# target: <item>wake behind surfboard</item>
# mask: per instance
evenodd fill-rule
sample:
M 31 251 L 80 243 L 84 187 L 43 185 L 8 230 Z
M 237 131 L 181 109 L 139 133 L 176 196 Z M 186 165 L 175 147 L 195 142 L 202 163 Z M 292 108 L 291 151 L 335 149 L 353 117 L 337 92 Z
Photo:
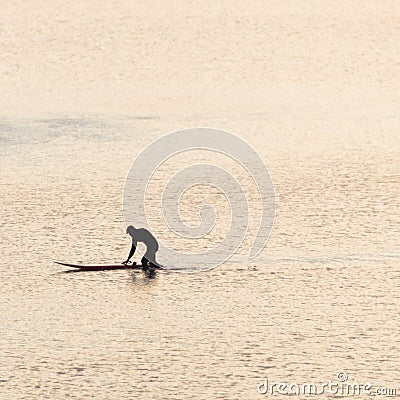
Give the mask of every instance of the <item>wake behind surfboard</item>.
M 57 262 L 55 260 L 55 263 L 60 265 L 69 267 L 74 268 L 78 270 L 95 271 L 116 270 L 133 270 L 142 271 L 144 267 L 140 264 L 127 264 L 129 265 L 121 264 L 76 264 Z M 151 266 L 150 269 L 157 270 L 162 270 L 162 267 L 157 267 L 153 268 Z

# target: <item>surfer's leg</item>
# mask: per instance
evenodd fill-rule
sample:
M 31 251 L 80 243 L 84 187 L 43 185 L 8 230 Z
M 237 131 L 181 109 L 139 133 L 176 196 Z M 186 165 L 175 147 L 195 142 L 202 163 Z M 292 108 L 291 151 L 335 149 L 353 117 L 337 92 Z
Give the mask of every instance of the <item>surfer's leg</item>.
M 152 250 L 150 250 L 146 252 L 145 256 L 148 261 L 148 265 L 156 269 L 160 269 L 161 268 L 157 262 L 156 259 L 156 251 Z
M 141 260 L 141 264 L 143 267 L 147 267 L 149 262 L 150 261 L 146 258 L 146 254 L 145 256 L 143 256 Z
M 152 268 L 160 269 L 161 267 L 157 264 L 156 257 L 156 253 L 157 252 L 149 250 L 151 251 L 146 251 L 146 254 L 143 256 L 142 261 L 142 265 L 145 265 Z

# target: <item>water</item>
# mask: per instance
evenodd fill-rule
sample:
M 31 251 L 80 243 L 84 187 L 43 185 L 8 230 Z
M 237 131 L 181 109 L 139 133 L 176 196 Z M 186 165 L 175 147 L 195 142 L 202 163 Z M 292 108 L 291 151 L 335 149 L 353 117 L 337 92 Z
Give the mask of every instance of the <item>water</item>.
M 199 274 L 159 273 L 153 280 L 131 271 L 67 273 L 52 261 L 121 261 L 129 251 L 129 241 L 124 234 L 121 200 L 125 176 L 137 149 L 152 138 L 139 137 L 143 130 L 158 131 L 163 122 L 158 120 L 108 120 L 51 119 L 43 121 L 8 121 L 12 135 L 3 132 L 1 190 L 2 202 L 1 221 L 2 301 L 0 305 L 2 354 L 0 365 L 3 398 L 172 398 L 256 398 L 256 387 L 265 377 L 278 382 L 325 382 L 343 370 L 355 381 L 394 386 L 397 378 L 397 363 L 399 281 L 398 224 L 399 162 L 391 153 L 370 157 L 367 151 L 354 151 L 351 156 L 324 154 L 318 156 L 266 157 L 277 191 L 277 219 L 271 239 L 259 258 L 250 262 L 233 260 L 214 270 Z
M 165 5 L 133 2 L 76 9 L 68 2 L 50 6 L 45 2 L 2 7 L 0 78 L 0 234 L 0 397 L 6 399 L 246 399 L 260 398 L 256 388 L 262 381 L 294 383 L 325 383 L 345 371 L 350 382 L 371 383 L 376 387 L 398 388 L 400 256 L 399 214 L 400 172 L 399 150 L 398 31 L 394 2 L 272 2 L 231 2 L 195 3 L 189 1 Z M 256 261 L 246 259 L 261 211 L 251 181 L 230 161 L 214 160 L 235 173 L 248 192 L 251 206 L 251 226 L 239 254 L 215 270 L 196 274 L 160 272 L 153 280 L 132 271 L 69 273 L 52 261 L 113 262 L 125 260 L 130 248 L 122 216 L 122 196 L 126 175 L 137 154 L 147 145 L 168 132 L 195 126 L 211 126 L 229 131 L 248 141 L 260 154 L 270 171 L 276 190 L 276 219 L 270 240 Z M 155 180 L 150 205 L 158 237 L 174 241 L 158 224 L 157 185 L 168 177 L 168 169 L 161 169 Z M 198 193 L 191 193 L 182 207 L 182 216 L 190 222 L 197 219 Z M 226 202 L 213 192 L 210 197 L 225 219 Z M 172 168 L 189 161 L 183 158 L 170 163 Z M 225 223 L 215 232 L 215 239 L 224 234 Z M 159 255 L 160 263 L 172 263 Z

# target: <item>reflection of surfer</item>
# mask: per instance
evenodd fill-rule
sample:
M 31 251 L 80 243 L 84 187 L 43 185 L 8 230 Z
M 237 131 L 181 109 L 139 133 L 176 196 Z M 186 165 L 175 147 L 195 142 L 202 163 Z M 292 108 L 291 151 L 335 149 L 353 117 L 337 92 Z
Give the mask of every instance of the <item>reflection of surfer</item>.
M 142 267 L 158 267 L 156 260 L 156 253 L 159 247 L 157 241 L 151 233 L 147 229 L 141 228 L 137 229 L 131 225 L 127 227 L 126 233 L 132 237 L 132 244 L 130 252 L 127 259 L 122 263 L 126 265 L 134 254 L 137 246 L 137 242 L 141 242 L 145 244 L 147 248 L 145 253 L 141 260 Z

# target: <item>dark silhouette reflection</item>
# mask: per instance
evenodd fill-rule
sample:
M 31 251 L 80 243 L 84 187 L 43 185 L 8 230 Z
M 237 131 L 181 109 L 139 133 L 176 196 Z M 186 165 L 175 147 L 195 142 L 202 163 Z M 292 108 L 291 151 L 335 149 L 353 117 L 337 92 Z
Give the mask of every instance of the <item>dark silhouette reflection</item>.
M 143 242 L 146 246 L 146 251 L 144 255 L 141 260 L 141 264 L 144 272 L 146 268 L 151 268 L 155 269 L 160 268 L 159 264 L 156 261 L 156 252 L 158 251 L 159 247 L 157 240 L 154 237 L 147 229 L 143 228 L 136 229 L 134 226 L 131 225 L 127 227 L 126 233 L 130 235 L 132 239 L 132 244 L 130 252 L 127 259 L 122 263 L 126 265 L 129 263 L 131 258 L 134 254 L 137 246 L 137 242 Z
M 130 278 L 132 283 L 136 286 L 144 286 L 149 284 L 154 283 L 157 276 L 157 272 L 156 270 L 151 268 L 152 269 L 148 269 L 141 274 L 133 273 L 130 274 Z
M 146 277 L 146 278 L 150 279 L 154 279 L 155 278 L 157 273 L 156 274 L 156 269 L 152 268 L 145 268 L 147 269 L 143 269 L 144 273 Z

